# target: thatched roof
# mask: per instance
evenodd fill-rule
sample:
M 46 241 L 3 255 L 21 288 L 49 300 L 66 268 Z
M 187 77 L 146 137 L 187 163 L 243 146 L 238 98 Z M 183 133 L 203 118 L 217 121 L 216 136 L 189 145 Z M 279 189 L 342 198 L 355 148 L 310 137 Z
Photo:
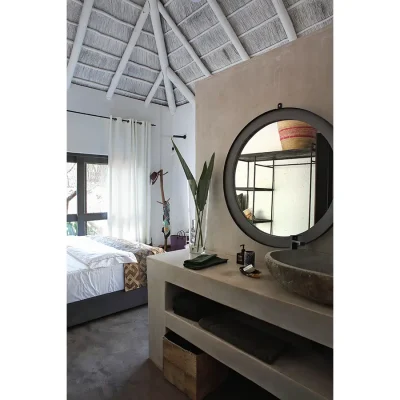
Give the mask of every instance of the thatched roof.
M 145 101 L 163 68 L 154 31 L 151 7 L 163 8 L 163 13 L 159 14 L 163 39 L 158 45 L 165 46 L 167 57 L 165 61 L 179 78 L 168 78 L 172 83 L 174 101 L 177 107 L 188 101 L 182 93 L 188 88 L 195 95 L 194 83 L 206 77 L 204 72 L 214 74 L 246 59 L 256 56 L 332 23 L 333 17 L 333 0 L 161 0 L 161 6 L 154 0 L 150 0 L 150 12 L 145 0 L 67 0 L 67 57 L 70 58 L 74 46 L 74 55 L 69 62 L 69 71 L 72 83 L 102 90 L 110 95 L 114 93 Z M 160 76 L 160 84 L 151 99 L 153 103 L 168 106 L 166 86 Z M 142 13 L 142 30 L 136 28 L 138 36 L 132 51 L 128 50 L 126 64 L 122 58 L 136 26 Z M 115 73 L 120 65 L 121 73 L 115 78 L 116 90 L 109 90 Z M 175 25 L 175 33 L 163 16 L 166 12 Z M 186 39 L 185 47 L 178 37 L 179 33 Z M 79 25 L 81 34 L 77 35 Z M 190 97 L 190 93 L 186 92 L 186 97 Z

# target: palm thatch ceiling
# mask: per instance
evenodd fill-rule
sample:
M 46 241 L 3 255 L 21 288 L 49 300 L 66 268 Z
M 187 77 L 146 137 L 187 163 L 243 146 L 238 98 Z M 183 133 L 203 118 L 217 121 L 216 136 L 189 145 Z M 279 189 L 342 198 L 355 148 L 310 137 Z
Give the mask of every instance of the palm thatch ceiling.
M 329 25 L 333 20 L 333 0 L 84 0 L 67 0 L 67 34 L 68 84 L 74 83 L 107 92 L 107 97 L 117 94 L 170 107 L 172 113 L 175 107 L 194 100 L 196 82 L 242 61 L 251 58 Z

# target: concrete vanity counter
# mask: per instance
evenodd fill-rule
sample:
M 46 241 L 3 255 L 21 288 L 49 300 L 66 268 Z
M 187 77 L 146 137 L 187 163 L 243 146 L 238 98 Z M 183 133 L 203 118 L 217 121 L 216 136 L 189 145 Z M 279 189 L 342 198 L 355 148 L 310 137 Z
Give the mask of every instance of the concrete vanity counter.
M 174 314 L 172 310 L 172 299 L 179 290 L 188 290 L 272 324 L 329 347 L 333 348 L 333 308 L 317 304 L 285 291 L 268 272 L 266 266 L 258 268 L 263 271 L 261 279 L 251 279 L 240 273 L 234 257 L 219 255 L 229 259 L 228 263 L 198 271 L 189 270 L 183 267 L 183 261 L 189 258 L 188 249 L 148 257 L 148 284 L 150 359 L 162 370 L 162 339 L 168 328 L 172 330 L 212 356 L 282 399 L 331 399 L 333 388 L 333 366 L 314 353 L 300 356 L 283 356 L 272 365 L 268 365 L 204 330 L 196 323 Z

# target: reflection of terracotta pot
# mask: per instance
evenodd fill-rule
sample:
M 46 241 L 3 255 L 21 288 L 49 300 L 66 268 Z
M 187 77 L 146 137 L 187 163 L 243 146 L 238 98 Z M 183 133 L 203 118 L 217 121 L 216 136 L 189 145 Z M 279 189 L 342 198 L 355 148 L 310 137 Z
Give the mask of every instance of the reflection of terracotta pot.
M 283 121 L 278 121 L 278 128 L 282 149 L 285 150 L 300 149 L 311 148 L 312 144 L 316 142 L 316 137 L 317 129 L 304 122 L 295 120 L 287 120 Z

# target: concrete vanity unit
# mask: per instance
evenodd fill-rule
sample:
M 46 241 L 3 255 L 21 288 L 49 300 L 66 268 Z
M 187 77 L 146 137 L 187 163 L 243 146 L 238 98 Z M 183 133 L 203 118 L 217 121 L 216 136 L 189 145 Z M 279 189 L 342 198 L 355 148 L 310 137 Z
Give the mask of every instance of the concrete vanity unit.
M 200 327 L 199 324 L 174 314 L 172 310 L 172 298 L 181 291 L 188 290 L 287 330 L 333 349 L 333 309 L 307 300 L 284 290 L 269 273 L 266 267 L 257 265 L 263 274 L 259 280 L 246 277 L 240 273 L 233 256 L 218 255 L 229 259 L 228 263 L 198 271 L 189 270 L 183 267 L 183 261 L 189 258 L 188 249 L 152 256 L 147 258 L 149 321 L 150 359 L 162 370 L 163 335 L 170 329 L 218 360 L 281 399 L 333 399 L 333 364 L 318 353 L 311 351 L 305 354 L 288 353 L 281 356 L 273 364 L 269 365 L 235 347 Z

